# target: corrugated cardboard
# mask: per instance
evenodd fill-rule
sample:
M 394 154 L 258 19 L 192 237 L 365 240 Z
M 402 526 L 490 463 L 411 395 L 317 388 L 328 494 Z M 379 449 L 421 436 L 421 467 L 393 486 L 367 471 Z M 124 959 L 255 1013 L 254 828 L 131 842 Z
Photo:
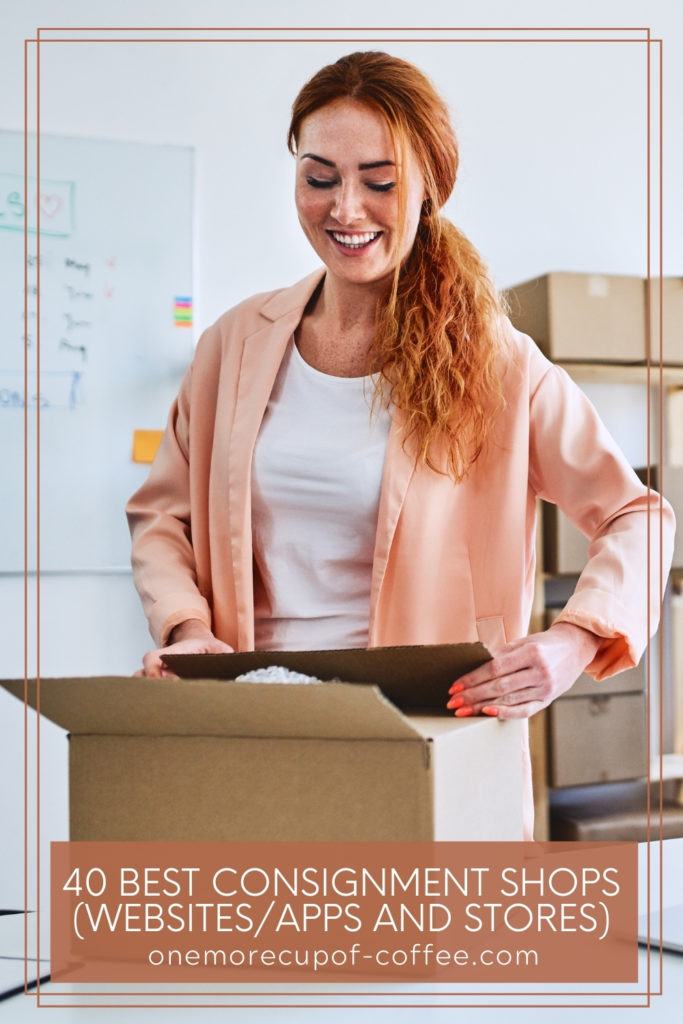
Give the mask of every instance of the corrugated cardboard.
M 646 780 L 601 784 L 555 790 L 551 795 L 551 832 L 553 841 L 598 841 L 606 843 L 615 841 L 644 842 L 660 834 L 660 797 L 662 801 L 661 812 L 662 839 L 683 837 L 683 808 L 676 801 L 676 780 L 664 781 L 661 794 L 658 780 L 649 785 Z
M 646 771 L 645 746 L 645 694 L 646 662 L 642 658 L 639 665 L 600 682 L 583 673 L 571 687 L 549 706 L 549 746 L 550 786 L 559 787 L 640 778 Z M 546 628 L 550 627 L 561 609 L 549 609 L 546 613 Z
M 490 654 L 482 643 L 461 644 L 388 646 L 369 648 L 332 649 L 313 651 L 254 651 L 212 655 L 168 655 L 163 660 L 173 672 L 185 678 L 208 678 L 229 680 L 255 669 L 276 665 L 327 680 L 333 679 L 350 683 L 373 684 L 400 710 L 428 709 L 443 713 L 444 701 L 443 696 L 454 679 L 490 659 Z
M 644 281 L 642 277 L 562 272 L 553 272 L 522 283 L 506 290 L 510 306 L 510 319 L 519 330 L 531 336 L 545 354 L 554 361 L 643 362 L 646 358 L 646 313 Z
M 368 841 L 513 840 L 522 839 L 522 720 L 499 721 L 482 716 L 457 720 L 445 707 L 450 682 L 491 657 L 481 643 L 329 652 L 260 652 L 215 656 L 192 656 L 184 671 L 227 678 L 181 679 L 106 678 L 46 679 L 40 681 L 40 712 L 70 732 L 70 834 L 72 840 Z M 285 664 L 312 675 L 354 674 L 354 680 L 308 684 L 240 683 L 229 681 L 247 665 Z M 2 685 L 21 700 L 24 682 L 4 681 Z M 36 682 L 30 681 L 28 702 L 36 707 Z M 402 712 L 385 694 L 391 692 L 411 713 Z
M 588 551 L 589 541 L 556 505 L 544 501 L 542 511 L 543 541 L 543 567 L 546 572 L 554 574 L 577 575 L 582 571 L 588 559 Z
M 664 414 L 665 446 L 667 464 L 679 467 L 683 466 L 683 385 L 675 388 L 667 389 L 663 410 Z M 683 319 L 679 322 L 683 324 Z
M 662 362 L 668 365 L 683 365 L 683 277 L 664 277 L 661 282 L 663 303 L 662 332 Z M 651 358 L 653 362 L 659 362 L 660 355 L 659 340 L 659 278 L 652 278 L 650 288 L 651 324 Z
M 548 737 L 549 784 L 555 787 L 573 786 L 643 777 L 646 770 L 645 741 L 645 701 L 646 661 L 642 658 L 639 665 L 600 682 L 583 673 L 570 688 L 553 702 L 548 709 L 549 726 Z M 546 628 L 550 627 L 562 609 L 546 610 Z
M 552 786 L 570 786 L 638 778 L 642 778 L 646 773 L 645 736 L 645 697 L 643 693 L 621 693 L 617 694 L 595 694 L 589 697 L 578 696 L 554 701 L 550 707 L 550 782 Z
M 670 625 L 672 642 L 672 675 L 674 682 L 674 714 L 675 718 L 674 733 L 674 753 L 683 754 L 683 585 L 680 580 L 671 597 L 670 603 L 671 615 Z

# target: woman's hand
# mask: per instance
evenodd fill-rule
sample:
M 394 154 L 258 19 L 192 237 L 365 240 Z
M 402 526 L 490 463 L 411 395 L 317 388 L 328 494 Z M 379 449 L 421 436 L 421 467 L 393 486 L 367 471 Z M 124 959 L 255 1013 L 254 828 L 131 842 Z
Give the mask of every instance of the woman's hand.
M 133 674 L 137 677 L 164 678 L 176 679 L 180 678 L 165 667 L 160 656 L 167 654 L 202 654 L 233 653 L 233 648 L 215 637 L 201 620 L 187 620 L 174 628 L 169 637 L 170 645 L 146 653 L 143 658 L 143 668 Z
M 594 656 L 603 639 L 587 630 L 566 622 L 558 622 L 545 631 L 508 643 L 499 650 L 490 661 L 461 677 L 450 687 L 447 708 L 454 709 L 456 717 L 464 717 L 482 712 L 501 719 L 529 717 L 548 705 L 557 697 L 570 688 Z

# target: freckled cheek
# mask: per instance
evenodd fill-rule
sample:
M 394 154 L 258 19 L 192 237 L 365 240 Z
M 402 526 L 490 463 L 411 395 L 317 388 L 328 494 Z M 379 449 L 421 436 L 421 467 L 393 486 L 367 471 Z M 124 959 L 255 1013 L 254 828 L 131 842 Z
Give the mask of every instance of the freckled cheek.
M 305 196 L 297 192 L 296 198 L 296 202 L 298 214 L 301 221 L 308 226 L 315 226 L 320 223 L 325 224 L 329 211 L 329 198 L 306 195 Z
M 392 229 L 396 227 L 398 216 L 398 205 L 396 197 L 390 193 L 385 196 L 382 201 L 376 204 L 376 209 L 372 212 L 373 216 L 373 220 L 384 225 L 388 229 Z

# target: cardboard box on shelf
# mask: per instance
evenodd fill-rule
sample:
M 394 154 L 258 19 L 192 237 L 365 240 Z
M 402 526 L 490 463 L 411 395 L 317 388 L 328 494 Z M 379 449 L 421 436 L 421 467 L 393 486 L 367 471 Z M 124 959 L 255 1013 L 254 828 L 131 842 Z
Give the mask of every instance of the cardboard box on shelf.
M 552 787 L 574 786 L 639 778 L 646 773 L 645 715 L 646 660 L 641 658 L 640 665 L 598 682 L 584 672 L 570 688 L 549 706 L 549 782 Z M 560 612 L 559 608 L 546 610 L 546 628 L 550 627 Z
M 70 833 L 71 840 L 361 841 L 522 840 L 523 760 L 522 720 L 499 721 L 482 716 L 458 719 L 445 709 L 450 682 L 491 657 L 480 643 L 304 652 L 258 652 L 183 657 L 183 673 L 204 678 L 163 679 L 125 678 L 41 679 L 40 713 L 69 731 Z M 226 681 L 250 669 L 275 664 L 333 681 L 318 683 L 264 683 Z M 2 681 L 3 687 L 22 700 L 24 680 Z M 36 680 L 29 682 L 29 704 L 36 707 Z M 172 671 L 181 671 L 177 657 Z
M 557 787 L 641 778 L 646 774 L 645 725 L 645 694 L 628 692 L 604 694 L 598 691 L 592 696 L 574 696 L 554 701 L 550 707 L 550 758 L 550 785 Z M 596 689 L 602 684 L 593 682 Z
M 552 272 L 517 285 L 506 290 L 510 308 L 510 318 L 517 329 L 531 336 L 544 353 L 554 361 L 636 363 L 646 360 L 646 298 L 643 277 L 565 272 Z
M 550 797 L 551 839 L 559 841 L 617 841 L 646 842 L 655 834 L 659 838 L 660 802 L 661 798 L 662 839 L 683 838 L 683 809 L 676 797 L 676 780 L 664 781 L 661 794 L 658 780 L 649 784 L 646 779 L 606 783 L 553 790 Z
M 656 364 L 660 358 L 659 327 L 660 305 L 660 280 L 654 276 L 649 282 L 640 276 L 565 272 L 552 272 L 513 286 L 506 290 L 510 305 L 510 318 L 517 328 L 532 337 L 547 356 L 556 361 L 578 362 L 643 363 L 649 358 Z M 663 305 L 661 362 L 670 366 L 683 366 L 683 276 L 663 277 L 661 284 Z M 650 309 L 650 338 L 647 331 L 647 313 Z
M 667 464 L 678 467 L 683 466 L 683 386 L 668 388 L 664 408 L 665 419 L 664 423 Z
M 561 575 L 578 575 L 583 569 L 588 559 L 588 539 L 565 515 L 556 505 L 544 501 L 542 509 L 543 557 L 543 568 L 545 572 Z
M 662 325 L 662 360 L 664 364 L 678 366 L 683 365 L 683 277 L 679 276 L 662 278 L 662 289 L 663 310 Z M 658 364 L 660 357 L 659 328 L 659 278 L 652 278 L 650 284 L 651 334 L 651 360 Z
M 678 580 L 671 595 L 670 604 L 671 650 L 672 673 L 673 749 L 674 753 L 683 755 L 683 581 Z M 678 780 L 678 801 L 683 805 L 683 780 Z

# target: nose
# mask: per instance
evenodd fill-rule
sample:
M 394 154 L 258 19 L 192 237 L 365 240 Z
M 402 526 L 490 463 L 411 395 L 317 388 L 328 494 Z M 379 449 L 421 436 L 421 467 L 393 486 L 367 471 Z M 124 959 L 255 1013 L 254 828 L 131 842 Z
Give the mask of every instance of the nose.
M 365 218 L 360 188 L 351 183 L 345 183 L 340 186 L 330 212 L 332 217 L 341 225 L 349 225 Z

